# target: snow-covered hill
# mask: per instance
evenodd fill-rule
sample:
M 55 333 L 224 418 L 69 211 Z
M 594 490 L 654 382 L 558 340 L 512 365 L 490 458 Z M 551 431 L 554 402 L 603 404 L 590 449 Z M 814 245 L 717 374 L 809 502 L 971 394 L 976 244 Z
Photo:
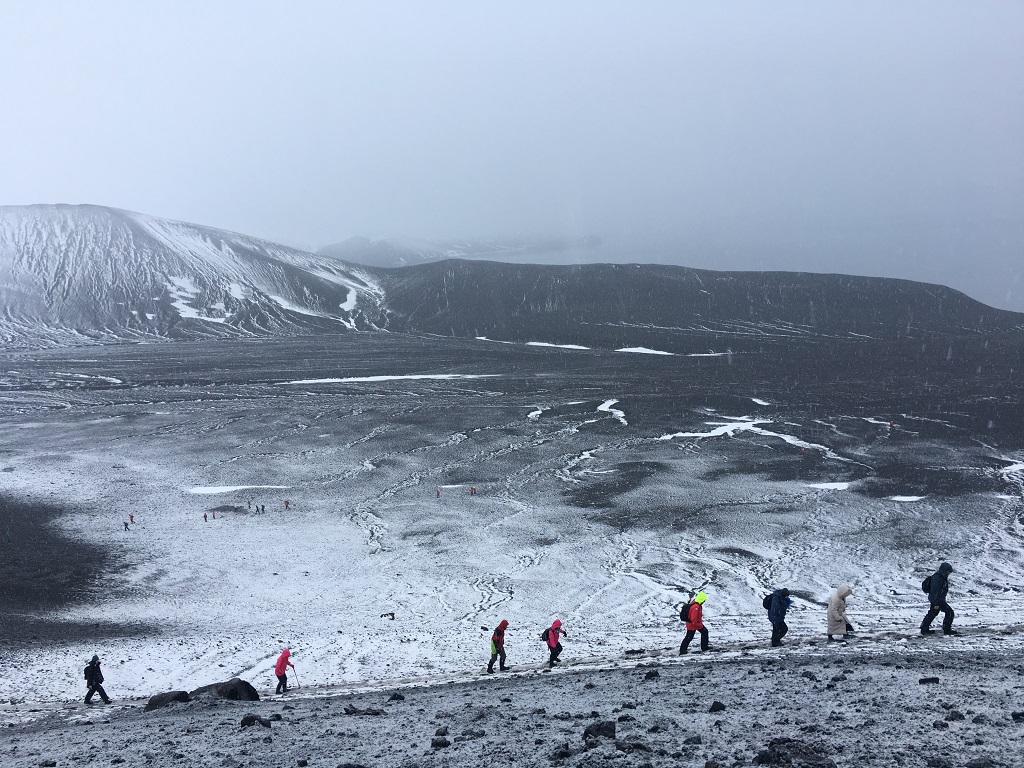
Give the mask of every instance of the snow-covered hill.
M 97 206 L 39 205 L 23 207 L 0 207 L 0 292 L 4 314 L 0 318 L 0 342 L 10 346 L 48 341 L 57 344 L 109 339 L 189 338 L 373 328 L 378 320 L 381 290 L 371 277 L 351 265 L 239 234 Z

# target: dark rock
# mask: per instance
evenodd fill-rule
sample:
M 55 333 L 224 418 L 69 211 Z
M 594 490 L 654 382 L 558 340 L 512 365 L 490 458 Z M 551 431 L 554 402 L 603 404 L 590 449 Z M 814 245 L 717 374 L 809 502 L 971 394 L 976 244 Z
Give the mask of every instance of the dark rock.
M 965 716 L 959 711 L 954 709 L 949 711 L 946 715 L 944 719 L 949 722 L 957 721 L 961 721 L 965 719 Z
M 707 760 L 705 763 L 704 768 L 721 768 L 720 762 L 713 760 Z
M 800 674 L 805 678 L 817 682 L 818 680 L 817 676 L 809 670 L 805 670 Z
M 562 760 L 567 759 L 572 756 L 572 752 L 567 741 L 553 751 L 550 756 L 550 760 Z
M 926 764 L 928 768 L 954 768 L 953 764 L 944 758 L 939 757 L 927 758 Z
M 346 715 L 359 715 L 380 716 L 385 714 L 385 710 L 378 708 L 360 708 L 350 704 L 348 704 L 342 709 Z
M 794 768 L 836 768 L 835 762 L 820 753 L 811 746 L 797 740 L 786 738 L 778 738 L 770 741 L 768 747 L 753 758 L 754 765 L 767 765 L 790 766 Z
M 933 728 L 940 730 L 944 730 L 949 728 L 948 723 L 943 720 L 937 720 L 933 722 Z
M 650 670 L 644 675 L 644 680 L 650 680 L 659 678 L 661 676 L 657 670 Z
M 471 739 L 483 738 L 487 733 L 482 729 L 476 728 L 468 728 L 463 731 L 461 735 L 466 738 Z
M 391 694 L 388 700 L 391 701 L 404 701 L 406 697 L 402 694 L 397 692 Z
M 531 714 L 536 715 L 542 715 L 546 714 L 546 708 L 541 707 L 539 708 L 535 708 L 531 710 Z
M 846 676 L 842 674 L 832 676 L 831 682 L 835 683 L 839 682 L 843 682 L 847 680 Z
M 57 764 L 56 760 L 47 759 L 40 762 L 39 764 L 40 768 L 56 768 Z
M 585 689 L 592 689 L 595 687 L 595 683 L 587 682 L 584 686 Z
M 447 738 L 443 737 L 436 737 L 431 740 L 431 749 L 442 749 L 451 746 L 451 742 Z
M 702 737 L 699 735 L 694 735 L 684 739 L 683 743 L 689 745 L 698 745 L 703 743 Z
M 665 729 L 661 724 L 655 724 L 648 728 L 648 733 L 658 733 L 664 731 Z
M 337 768 L 366 768 L 365 765 L 349 762 L 338 764 Z
M 937 684 L 940 682 L 938 677 L 924 677 L 919 679 L 919 684 Z
M 975 724 L 983 724 L 989 722 L 987 716 L 983 714 L 979 714 L 972 718 L 971 722 Z
M 717 701 L 713 701 L 709 709 L 709 713 L 715 713 L 723 711 L 727 708 L 722 702 Z
M 200 687 L 190 692 L 189 696 L 193 699 L 202 696 L 209 696 L 231 700 L 252 701 L 260 701 L 259 694 L 251 684 L 238 678 L 233 678 L 227 681 Z
M 631 656 L 642 655 L 645 653 L 645 649 L 628 649 L 624 652 L 626 656 Z
M 274 713 L 269 716 L 269 720 L 271 721 L 278 722 L 283 720 L 283 718 L 281 714 L 277 713 Z
M 249 727 L 258 724 L 266 728 L 271 728 L 271 723 L 268 719 L 249 712 L 241 718 L 241 727 Z
M 165 707 L 176 702 L 190 702 L 190 698 L 188 692 L 184 691 L 172 691 L 158 694 L 151 697 L 144 709 L 146 712 Z
M 1024 722 L 1024 711 L 1016 711 L 1011 713 L 1011 717 L 1014 722 Z
M 503 703 L 509 703 L 513 702 L 511 696 L 502 696 L 504 697 L 500 697 L 499 701 Z
M 443 737 L 449 735 L 449 730 L 447 726 L 442 726 L 435 731 L 435 736 L 439 737 Z
M 299 758 L 297 762 L 298 768 L 306 768 L 307 765 L 308 767 L 308 761 L 307 759 L 303 759 Z
M 618 722 L 629 722 L 637 720 L 635 717 L 629 714 L 622 714 L 617 718 Z
M 583 733 L 583 738 L 586 739 L 602 737 L 611 738 L 615 739 L 616 731 L 616 723 L 613 721 L 599 721 L 586 727 Z
M 996 768 L 999 764 L 991 758 L 984 756 L 970 760 L 965 764 L 965 768 Z

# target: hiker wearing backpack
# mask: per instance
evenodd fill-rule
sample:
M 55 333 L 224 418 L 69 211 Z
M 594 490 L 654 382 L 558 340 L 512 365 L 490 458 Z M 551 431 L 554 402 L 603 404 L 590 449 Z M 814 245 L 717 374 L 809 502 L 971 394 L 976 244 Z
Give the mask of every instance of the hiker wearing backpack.
M 290 648 L 285 647 L 275 663 L 275 675 L 277 676 L 278 682 L 276 689 L 277 694 L 287 693 L 288 689 L 287 672 L 287 667 L 292 667 L 294 670 L 294 665 L 290 660 L 291 653 Z
M 505 671 L 509 668 L 506 665 L 506 654 L 504 646 L 504 635 L 509 623 L 507 620 L 502 620 L 494 631 L 492 635 L 490 643 L 491 657 L 487 668 L 487 672 L 493 674 L 494 670 L 494 664 L 500 657 L 499 671 Z
M 935 632 L 929 627 L 940 611 L 944 614 L 942 629 L 944 635 L 955 635 L 959 634 L 952 629 L 952 625 L 955 615 L 953 609 L 947 604 L 948 582 L 948 575 L 953 572 L 953 567 L 947 562 L 943 562 L 936 573 L 925 579 L 922 585 L 922 590 L 928 593 L 930 608 L 923 620 L 920 629 L 921 635 L 929 635 Z
M 562 622 L 556 618 L 550 627 L 544 630 L 540 638 L 547 644 L 549 651 L 549 668 L 554 666 L 558 662 L 558 658 L 564 648 L 559 641 L 559 635 L 566 635 L 565 631 L 561 629 Z
M 852 594 L 852 588 L 846 584 L 840 584 L 830 598 L 827 609 L 827 635 L 830 642 L 836 641 L 835 635 L 840 635 L 839 640 L 843 641 L 852 635 L 854 629 L 845 614 L 846 598 Z
M 701 651 L 709 651 L 709 633 L 703 622 L 702 615 L 703 605 L 707 598 L 705 592 L 698 592 L 692 600 L 684 606 L 681 617 L 685 621 L 686 633 L 679 650 L 680 655 L 687 653 L 689 646 L 695 635 L 699 630 L 701 637 Z
M 771 647 L 777 647 L 781 645 L 781 641 L 788 631 L 788 626 L 785 622 L 786 613 L 791 605 L 790 592 L 787 588 L 780 588 L 764 599 L 763 604 L 767 607 L 769 620 L 772 625 Z
M 84 670 L 84 676 L 88 689 L 85 699 L 86 704 L 92 704 L 92 698 L 95 694 L 99 695 L 104 704 L 110 704 L 111 701 L 102 686 L 104 679 L 100 666 L 100 659 L 98 655 L 94 655 Z

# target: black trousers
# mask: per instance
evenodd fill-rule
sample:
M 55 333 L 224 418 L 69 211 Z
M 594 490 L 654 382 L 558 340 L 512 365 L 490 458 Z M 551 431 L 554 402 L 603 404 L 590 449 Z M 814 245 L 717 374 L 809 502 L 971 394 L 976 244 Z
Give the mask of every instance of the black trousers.
M 944 601 L 936 605 L 932 605 L 923 620 L 921 626 L 921 631 L 928 631 L 932 622 L 937 616 L 940 611 L 944 614 L 942 625 L 943 632 L 948 634 L 951 630 L 953 621 L 955 617 L 953 609 Z
M 680 653 L 685 653 L 687 650 L 697 631 L 699 631 L 701 636 L 700 646 L 702 651 L 708 650 L 709 646 L 709 633 L 706 628 L 702 628 L 699 630 L 687 630 L 680 647 Z
M 788 626 L 783 620 L 773 625 L 771 644 L 774 647 L 781 645 L 781 641 L 788 631 Z
M 111 701 L 100 683 L 96 683 L 89 686 L 85 699 L 85 703 L 91 703 L 93 695 L 98 694 L 104 703 L 108 703 Z
M 553 648 L 550 648 L 549 661 L 549 665 L 553 665 L 557 661 L 559 656 L 563 649 L 559 641 Z
M 493 667 L 496 660 L 500 659 L 500 663 L 499 668 L 503 671 L 506 667 L 506 655 L 504 647 L 502 646 L 497 649 L 497 651 L 491 655 L 488 667 L 488 671 L 493 671 Z
M 288 688 L 287 683 L 287 678 L 286 674 L 277 675 L 278 680 L 278 684 L 276 689 L 276 693 L 280 694 L 281 693 L 286 692 Z

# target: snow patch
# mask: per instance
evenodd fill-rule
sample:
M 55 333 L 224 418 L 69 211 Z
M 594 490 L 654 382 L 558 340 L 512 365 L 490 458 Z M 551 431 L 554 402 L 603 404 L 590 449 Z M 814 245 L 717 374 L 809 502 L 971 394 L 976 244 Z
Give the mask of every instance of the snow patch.
M 513 344 L 513 342 L 498 340 L 491 339 L 487 337 L 483 336 L 476 336 L 475 339 L 478 340 L 490 342 L 494 343 L 509 344 Z
M 766 401 L 756 398 L 751 398 L 752 402 L 753 402 L 758 405 L 765 406 L 770 406 L 771 404 L 770 402 Z
M 245 485 L 241 486 L 198 486 L 187 490 L 187 492 L 192 494 L 207 495 L 229 493 L 242 490 L 251 489 L 290 489 L 290 486 L 267 485 Z
M 615 408 L 611 407 L 620 401 L 616 399 L 609 399 L 599 405 L 597 411 L 606 412 L 612 415 L 620 422 L 624 425 L 628 425 L 624 412 Z
M 826 490 L 845 490 L 849 488 L 850 482 L 832 482 L 830 483 L 821 483 L 809 484 L 805 487 Z
M 899 502 L 914 502 L 922 500 L 927 497 L 923 496 L 906 496 L 898 495 L 894 496 L 888 497 L 888 500 Z
M 630 353 L 647 354 L 669 356 L 674 356 L 674 353 L 652 349 L 644 347 L 628 347 L 614 350 L 618 352 Z
M 589 350 L 589 347 L 572 344 L 558 344 L 542 342 L 527 342 L 526 345 L 531 346 L 557 348 L 579 350 Z
M 334 383 L 374 382 L 409 380 L 439 380 L 495 378 L 500 374 L 422 374 L 420 375 L 385 375 L 361 377 L 330 378 L 299 380 L 280 382 L 285 385 L 300 385 Z

